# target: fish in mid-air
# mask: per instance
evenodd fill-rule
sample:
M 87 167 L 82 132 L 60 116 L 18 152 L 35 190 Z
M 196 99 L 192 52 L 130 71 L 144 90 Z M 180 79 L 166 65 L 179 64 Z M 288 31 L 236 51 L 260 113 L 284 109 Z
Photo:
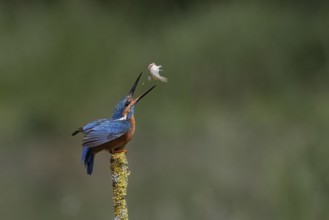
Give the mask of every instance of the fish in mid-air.
M 151 63 L 148 67 L 148 68 L 150 72 L 150 76 L 149 74 L 148 80 L 154 79 L 152 80 L 158 80 L 164 82 L 168 82 L 168 79 L 166 77 L 160 76 L 159 72 L 163 70 L 159 69 L 163 66 L 159 65 L 158 67 L 155 63 Z

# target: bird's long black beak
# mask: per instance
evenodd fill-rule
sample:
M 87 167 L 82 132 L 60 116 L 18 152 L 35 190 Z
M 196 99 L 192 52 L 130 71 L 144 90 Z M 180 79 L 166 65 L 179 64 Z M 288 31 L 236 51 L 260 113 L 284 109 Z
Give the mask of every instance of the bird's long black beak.
M 130 96 L 133 97 L 135 90 L 142 75 L 142 71 L 140 74 L 133 85 L 129 93 Z
M 132 99 L 131 105 L 131 106 L 134 105 L 145 96 L 152 90 L 156 87 L 156 85 L 152 87 L 144 93 L 135 99 Z M 129 93 L 129 96 L 132 98 L 133 96 L 139 81 L 142 75 L 142 73 L 140 73 L 140 74 L 133 85 Z
M 152 90 L 157 86 L 155 85 L 152 87 L 144 93 L 132 101 L 131 105 L 134 105 L 139 101 L 145 96 Z

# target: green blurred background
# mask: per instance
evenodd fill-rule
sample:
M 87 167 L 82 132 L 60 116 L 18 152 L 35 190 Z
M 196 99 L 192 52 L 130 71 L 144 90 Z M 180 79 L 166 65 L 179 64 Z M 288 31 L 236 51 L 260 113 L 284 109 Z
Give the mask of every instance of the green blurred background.
M 192 1 L 182 0 L 154 1 L 148 0 L 138 1 L 37 1 L 9 0 L 0 2 L 0 173 L 0 207 L 1 219 L 80 219 L 113 219 L 112 192 L 109 164 L 109 154 L 103 152 L 97 155 L 94 174 L 89 177 L 80 161 L 81 137 L 71 137 L 71 131 L 95 119 L 109 117 L 116 102 L 127 93 L 138 74 L 143 70 L 144 76 L 137 92 L 141 93 L 157 82 L 147 82 L 147 66 L 152 62 L 163 65 L 163 75 L 169 78 L 169 84 L 161 83 L 136 107 L 137 128 L 134 139 L 128 145 L 128 156 L 131 172 L 128 191 L 129 214 L 131 219 L 155 219 L 159 220 L 204 219 L 249 220 L 262 219 L 329 219 L 329 45 L 329 1 L 233 1 Z

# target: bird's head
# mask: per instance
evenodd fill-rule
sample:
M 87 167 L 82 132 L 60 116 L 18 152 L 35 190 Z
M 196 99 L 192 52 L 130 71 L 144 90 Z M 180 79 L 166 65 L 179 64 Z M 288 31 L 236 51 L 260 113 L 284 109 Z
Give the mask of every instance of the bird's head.
M 151 63 L 150 65 L 149 63 L 148 69 L 150 70 L 152 67 L 153 65 L 154 67 L 155 63 Z
M 113 112 L 112 119 L 122 119 L 124 120 L 129 119 L 133 116 L 134 112 L 134 108 L 137 103 L 147 94 L 153 89 L 156 87 L 154 86 L 152 87 L 144 93 L 136 98 L 135 100 L 133 97 L 134 93 L 142 74 L 141 72 L 140 74 L 133 85 L 128 95 L 122 98 L 117 104 Z

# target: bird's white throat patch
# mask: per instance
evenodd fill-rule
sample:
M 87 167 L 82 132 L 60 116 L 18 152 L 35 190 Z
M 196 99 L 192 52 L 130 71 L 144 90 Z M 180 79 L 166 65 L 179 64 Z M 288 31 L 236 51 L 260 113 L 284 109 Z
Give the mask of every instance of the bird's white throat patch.
M 115 121 L 120 121 L 127 120 L 127 116 L 128 115 L 124 116 L 118 119 L 113 120 Z

